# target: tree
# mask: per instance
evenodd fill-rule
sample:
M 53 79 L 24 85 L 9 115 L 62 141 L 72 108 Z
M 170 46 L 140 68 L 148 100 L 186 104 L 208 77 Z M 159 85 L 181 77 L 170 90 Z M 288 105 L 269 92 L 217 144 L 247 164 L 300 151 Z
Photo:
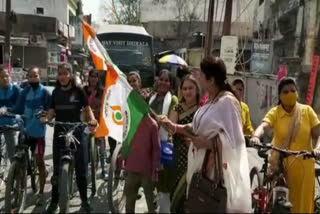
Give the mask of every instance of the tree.
M 106 17 L 103 21 L 113 24 L 122 24 L 135 25 L 139 25 L 140 23 L 141 9 L 140 10 L 141 0 L 106 0 L 106 5 L 104 9 L 105 9 L 106 13 Z
M 175 21 L 177 21 L 172 24 L 176 30 L 177 34 L 177 38 L 180 39 L 181 43 L 180 46 L 184 46 L 187 41 L 187 39 L 190 35 L 195 30 L 197 26 L 196 21 L 200 21 L 200 14 L 198 14 L 199 5 L 201 5 L 202 0 L 170 0 L 170 2 L 173 2 L 174 9 L 176 12 L 175 17 Z M 169 2 L 168 0 L 153 0 L 154 5 L 155 4 L 168 4 Z

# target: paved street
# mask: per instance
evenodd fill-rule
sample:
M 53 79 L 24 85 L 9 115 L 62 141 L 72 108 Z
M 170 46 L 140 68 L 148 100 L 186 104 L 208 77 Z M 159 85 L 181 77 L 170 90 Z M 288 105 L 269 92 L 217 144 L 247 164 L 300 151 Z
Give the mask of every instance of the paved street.
M 49 175 L 45 189 L 45 194 L 46 204 L 40 207 L 34 206 L 35 202 L 35 197 L 29 184 L 27 201 L 25 211 L 27 213 L 43 213 L 48 205 L 50 201 L 51 193 L 50 194 L 51 187 L 50 180 L 52 173 L 52 159 L 51 161 L 52 153 L 52 128 L 50 127 L 47 134 L 46 157 L 46 164 L 49 171 Z M 90 199 L 94 212 L 105 213 L 109 212 L 106 193 L 107 189 L 107 182 L 105 182 L 101 179 L 97 179 L 98 184 L 97 193 L 95 197 Z M 73 213 L 77 212 L 80 208 L 81 202 L 77 192 L 71 202 L 71 212 Z M 249 161 L 251 166 L 256 165 L 260 165 L 261 162 L 255 153 L 254 149 L 249 149 Z M 144 198 L 142 198 L 137 202 L 136 211 L 140 213 L 146 212 L 147 210 L 146 204 Z M 2 187 L 0 194 L 0 207 L 3 208 L 4 204 L 4 190 Z M 90 184 L 88 193 L 90 196 L 90 188 L 91 184 Z M 100 176 L 100 172 L 98 172 L 98 176 Z
M 52 140 L 53 132 L 50 126 L 48 129 L 46 140 L 47 143 L 46 148 L 46 162 L 47 168 L 49 172 L 49 176 L 48 176 L 45 188 L 45 194 L 46 204 L 40 207 L 36 207 L 34 204 L 36 199 L 29 184 L 28 185 L 28 193 L 25 211 L 25 213 L 41 213 L 45 212 L 46 208 L 49 204 L 51 196 L 51 188 L 50 179 L 52 175 Z M 90 199 L 94 212 L 101 213 L 107 213 L 109 212 L 106 193 L 107 189 L 107 183 L 100 179 L 100 170 L 98 173 L 98 178 L 97 183 L 98 183 L 96 196 Z M 74 197 L 71 202 L 71 208 L 70 212 L 75 213 L 80 210 L 81 201 L 78 192 L 76 192 Z M 136 208 L 137 212 L 141 213 L 147 211 L 145 202 L 144 197 L 138 201 Z M 0 205 L 2 212 L 4 205 L 4 187 L 2 187 L 0 191 Z M 87 188 L 89 189 L 88 194 L 89 196 L 91 193 L 90 189 L 91 185 Z
M 50 126 L 48 128 L 46 140 L 47 143 L 46 148 L 46 162 L 47 168 L 49 172 L 49 175 L 47 179 L 47 183 L 45 189 L 45 196 L 46 202 L 43 206 L 39 207 L 34 206 L 35 202 L 35 197 L 33 193 L 29 184 L 27 201 L 25 211 L 25 213 L 43 213 L 48 205 L 50 201 L 51 193 L 50 194 L 51 188 L 50 179 L 52 175 L 52 142 L 53 130 Z M 94 212 L 103 213 L 107 213 L 109 212 L 106 193 L 107 189 L 107 183 L 101 179 L 97 179 L 98 184 L 96 196 L 90 199 Z M 262 161 L 258 156 L 255 149 L 249 147 L 248 151 L 249 161 L 249 167 L 251 168 L 255 166 L 261 167 Z M 76 192 L 75 196 L 71 202 L 71 212 L 75 213 L 79 211 L 81 203 L 78 192 Z M 145 202 L 144 197 L 138 201 L 136 206 L 136 210 L 139 214 L 147 211 L 147 207 Z M 4 202 L 4 188 L 2 187 L 0 191 L 0 204 L 1 210 L 3 210 Z M 89 184 L 89 190 L 88 195 L 90 195 L 90 190 L 91 184 Z M 98 173 L 98 178 L 100 178 L 100 170 Z M 315 192 L 318 193 L 319 186 Z

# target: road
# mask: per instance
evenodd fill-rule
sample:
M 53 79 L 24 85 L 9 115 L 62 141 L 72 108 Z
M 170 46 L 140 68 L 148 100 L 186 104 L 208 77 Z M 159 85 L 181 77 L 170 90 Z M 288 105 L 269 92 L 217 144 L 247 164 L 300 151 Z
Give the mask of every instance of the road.
M 46 202 L 43 206 L 38 207 L 34 206 L 35 202 L 35 196 L 32 191 L 29 183 L 28 193 L 25 210 L 25 213 L 43 213 L 46 209 L 50 202 L 51 194 L 51 186 L 50 179 L 52 175 L 52 145 L 53 129 L 49 126 L 47 130 L 46 141 L 46 153 L 45 160 L 47 168 L 49 172 L 45 188 L 45 194 L 44 194 Z M 101 179 L 97 179 L 97 192 L 96 197 L 90 198 L 90 202 L 93 208 L 93 212 L 100 213 L 107 213 L 109 212 L 106 193 L 107 189 L 107 183 Z M 255 150 L 250 148 L 248 149 L 249 167 L 257 166 L 260 167 L 262 163 L 262 161 L 258 156 Z M 71 208 L 70 212 L 75 213 L 79 211 L 81 205 L 81 201 L 77 192 L 71 202 Z M 147 207 L 143 196 L 141 199 L 137 201 L 136 208 L 136 213 L 142 213 L 147 212 Z M 0 207 L 3 212 L 4 205 L 4 185 L 0 190 Z M 91 195 L 90 188 L 91 184 L 89 184 L 88 190 L 88 195 Z M 52 91 L 53 87 L 49 87 L 49 90 Z M 98 176 L 100 175 L 100 171 L 98 171 Z M 90 178 L 90 175 L 87 176 Z
M 50 126 L 47 131 L 46 142 L 47 142 L 46 149 L 46 155 L 45 160 L 47 168 L 49 172 L 49 176 L 48 176 L 45 188 L 45 194 L 44 194 L 46 202 L 43 206 L 38 207 L 34 205 L 36 200 L 29 183 L 27 200 L 25 209 L 25 213 L 41 213 L 45 212 L 47 206 L 49 205 L 51 196 L 51 188 L 50 179 L 52 175 L 52 141 L 53 131 Z M 98 179 L 97 192 L 96 197 L 90 198 L 90 202 L 93 208 L 94 212 L 101 213 L 109 213 L 106 191 L 107 193 L 107 182 L 103 181 L 102 179 Z M 253 166 L 261 166 L 261 162 L 254 149 L 249 149 L 249 158 L 250 168 Z M 71 202 L 71 208 L 70 212 L 75 213 L 79 211 L 81 203 L 78 192 L 77 192 Z M 147 207 L 145 202 L 144 197 L 137 201 L 136 210 L 137 213 L 142 213 L 147 212 Z M 1 210 L 3 210 L 4 202 L 4 188 L 0 188 L 0 204 Z M 88 195 L 90 195 L 90 183 L 88 189 L 89 190 Z M 100 175 L 100 172 L 97 173 Z
M 48 172 L 49 170 L 49 175 L 47 179 L 44 196 L 45 196 L 46 203 L 42 206 L 38 207 L 34 205 L 36 200 L 29 183 L 28 186 L 28 193 L 25 210 L 25 213 L 43 213 L 46 209 L 50 202 L 51 194 L 51 186 L 50 179 L 52 175 L 52 141 L 53 131 L 50 126 L 47 131 L 46 142 L 47 142 L 46 147 L 46 152 L 45 161 Z M 93 208 L 93 211 L 97 213 L 107 213 L 109 212 L 106 193 L 107 189 L 107 184 L 104 180 L 100 179 L 100 171 L 98 171 L 97 189 L 97 193 L 95 197 L 90 198 L 90 202 Z M 81 205 L 81 201 L 78 192 L 76 192 L 75 197 L 72 199 L 70 212 L 75 213 L 79 211 Z M 138 201 L 136 208 L 136 212 L 142 213 L 147 211 L 146 204 L 144 198 L 143 198 Z M 3 211 L 4 203 L 4 192 L 5 190 L 3 185 L 0 189 L 0 205 L 1 211 Z M 88 197 L 91 193 L 90 188 L 91 184 L 89 182 L 88 191 Z M 91 175 L 89 173 L 88 177 Z

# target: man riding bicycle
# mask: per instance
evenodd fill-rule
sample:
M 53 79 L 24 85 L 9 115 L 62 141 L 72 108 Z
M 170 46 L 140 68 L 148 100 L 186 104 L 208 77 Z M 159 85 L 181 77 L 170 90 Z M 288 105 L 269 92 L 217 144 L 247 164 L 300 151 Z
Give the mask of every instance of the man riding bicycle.
M 85 115 L 85 118 L 89 118 L 89 123 L 94 126 L 96 126 L 97 122 L 88 104 L 88 100 L 85 95 L 84 91 L 76 85 L 72 76 L 72 65 L 65 63 L 60 65 L 59 66 L 56 87 L 52 94 L 52 101 L 50 109 L 46 117 L 41 117 L 41 122 L 45 123 L 52 120 L 55 116 L 55 120 L 61 122 L 81 122 L 80 116 L 82 109 Z M 92 212 L 88 201 L 87 192 L 87 175 L 88 159 L 87 142 L 83 137 L 83 129 L 76 129 L 74 135 L 80 143 L 77 147 L 77 150 L 75 154 L 75 164 L 76 180 L 82 202 L 81 207 L 81 211 L 88 213 Z M 53 148 L 53 166 L 54 170 L 52 180 L 51 178 L 52 186 L 52 198 L 51 203 L 47 210 L 47 213 L 53 213 L 58 209 L 59 195 L 59 177 L 62 152 L 65 148 L 65 143 L 64 138 L 58 137 L 66 132 L 62 125 L 55 125 L 54 129 Z

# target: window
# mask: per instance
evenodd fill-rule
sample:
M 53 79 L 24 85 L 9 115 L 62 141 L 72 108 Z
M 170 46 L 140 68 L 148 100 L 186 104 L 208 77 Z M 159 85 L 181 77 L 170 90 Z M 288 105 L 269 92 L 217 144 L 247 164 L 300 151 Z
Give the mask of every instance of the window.
M 0 65 L 3 65 L 4 63 L 4 55 L 3 51 L 4 51 L 3 45 L 0 45 Z
M 36 9 L 36 14 L 40 15 L 44 15 L 44 8 L 38 7 Z
M 75 22 L 75 18 L 76 18 L 69 9 L 69 25 L 70 25 L 74 26 Z

